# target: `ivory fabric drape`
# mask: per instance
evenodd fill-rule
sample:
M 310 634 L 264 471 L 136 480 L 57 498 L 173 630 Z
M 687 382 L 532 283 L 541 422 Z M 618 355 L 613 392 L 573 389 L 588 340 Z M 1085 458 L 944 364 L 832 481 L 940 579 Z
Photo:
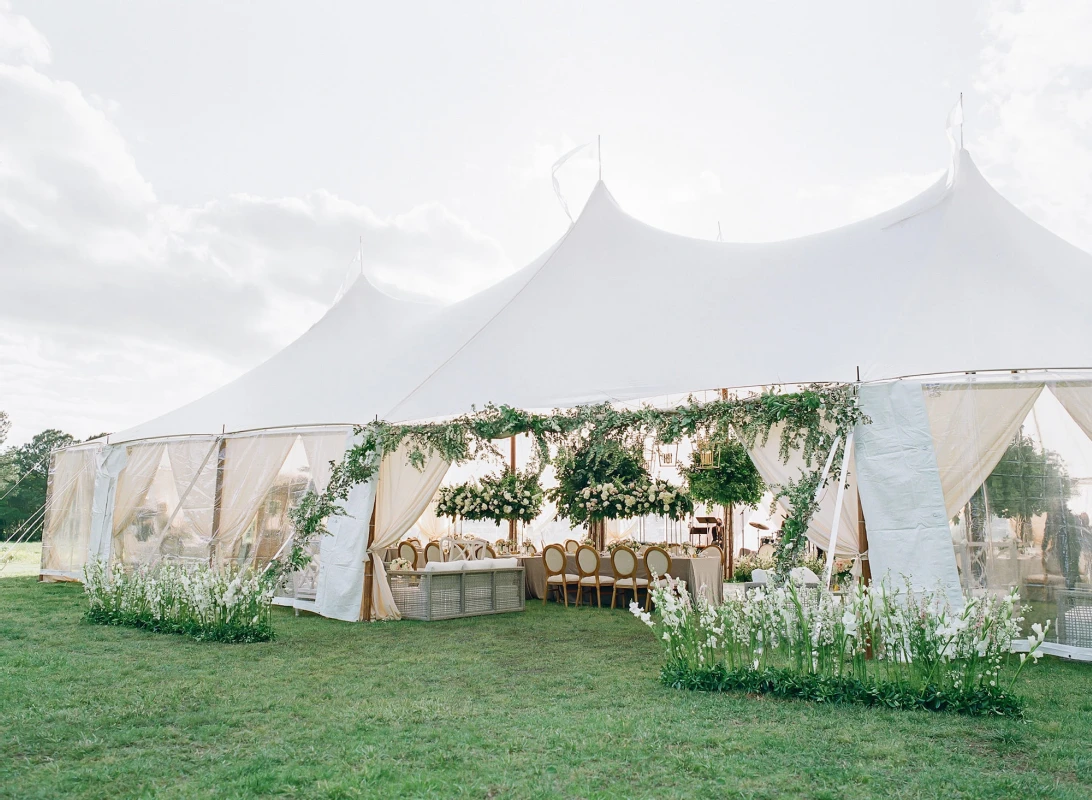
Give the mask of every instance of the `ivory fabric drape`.
M 171 527 L 179 530 L 184 541 L 183 548 L 185 553 L 207 558 L 212 538 L 217 453 L 220 439 L 199 438 L 174 441 L 167 443 L 167 454 L 177 495 L 177 507 L 172 509 Z
M 43 573 L 55 578 L 79 579 L 87 559 L 92 513 L 97 447 L 81 447 L 57 451 L 52 457 L 52 480 L 43 523 L 41 569 Z
M 159 469 L 165 450 L 166 444 L 160 442 L 129 446 L 126 465 L 119 475 L 115 497 L 112 528 L 111 561 L 127 564 L 126 535 L 145 499 Z
M 399 619 L 400 615 L 390 590 L 383 564 L 383 553 L 385 549 L 397 543 L 419 518 L 433 499 L 451 463 L 434 454 L 428 458 L 423 468 L 419 469 L 408 461 L 409 446 L 404 442 L 396 451 L 385 456 L 380 464 L 376 497 L 375 531 L 369 552 L 373 566 L 372 619 Z
M 123 446 L 114 446 L 106 445 L 96 455 L 96 466 L 93 493 L 91 525 L 88 548 L 88 559 L 108 562 L 110 558 L 112 535 L 112 524 L 115 506 L 118 477 L 126 465 L 128 458 L 127 448 Z
M 1041 393 L 1044 383 L 989 384 L 985 383 L 942 384 L 926 383 L 921 385 L 948 517 L 955 517 L 995 468 Z
M 1073 383 L 1059 382 L 1051 385 L 1051 390 L 1060 403 L 1073 418 L 1087 437 L 1092 438 L 1092 386 Z
M 859 407 L 872 421 L 855 428 L 856 445 L 860 470 L 858 477 L 869 542 L 868 556 L 874 581 L 897 588 L 908 578 L 919 591 L 943 590 L 954 608 L 962 607 L 963 598 L 933 442 L 920 383 L 913 381 L 896 381 L 888 383 L 862 385 L 859 390 Z
M 763 443 L 758 439 L 748 451 L 760 475 L 768 485 L 783 485 L 792 480 L 797 480 L 806 466 L 800 450 L 792 450 L 787 463 L 781 461 L 779 453 L 781 437 L 784 425 L 780 423 L 771 428 L 767 441 Z M 847 477 L 847 486 L 841 514 L 841 519 L 835 553 L 839 557 L 852 557 L 858 555 L 858 510 L 855 454 L 851 454 Z M 832 475 L 820 498 L 819 507 L 811 519 L 807 533 L 808 539 L 815 545 L 824 550 L 828 547 L 838 487 L 838 470 L 832 467 Z M 827 451 L 816 454 L 816 459 L 825 460 Z M 784 509 L 783 500 L 778 503 Z
M 346 429 L 332 433 L 314 434 L 303 434 L 301 437 L 311 472 L 311 478 L 315 491 L 320 493 L 324 491 L 330 479 L 332 466 L 331 462 L 340 461 L 346 452 Z
M 218 531 L 214 532 L 213 548 L 217 562 L 221 564 L 233 563 L 241 567 L 246 565 L 249 555 L 242 551 L 244 536 L 277 476 L 299 434 L 286 434 L 249 436 L 227 439 L 222 483 L 223 487 Z
M 316 584 L 315 611 L 326 617 L 352 622 L 359 621 L 364 582 L 364 560 L 367 555 L 368 529 L 374 505 L 377 479 L 374 475 L 370 480 L 351 488 L 346 499 L 338 503 L 342 513 L 332 515 L 326 522 L 327 534 L 319 537 L 319 566 Z M 351 432 L 345 436 L 343 449 L 347 450 L 363 438 Z

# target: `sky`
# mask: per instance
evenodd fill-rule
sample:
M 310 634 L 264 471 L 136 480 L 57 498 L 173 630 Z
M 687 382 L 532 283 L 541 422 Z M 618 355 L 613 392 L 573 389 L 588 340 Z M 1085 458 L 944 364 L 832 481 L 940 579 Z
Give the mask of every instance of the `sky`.
M 0 407 L 13 418 L 8 444 L 19 444 L 48 426 L 82 437 L 131 427 L 209 392 L 282 348 L 323 314 L 361 251 L 365 270 L 389 291 L 450 302 L 478 290 L 529 262 L 569 225 L 551 189 L 550 166 L 571 147 L 602 137 L 602 176 L 625 211 L 657 227 L 700 238 L 767 242 L 842 225 L 895 205 L 925 187 L 948 165 L 945 115 L 963 91 L 966 144 L 989 181 L 1033 218 L 1079 246 L 1092 250 L 1092 4 L 1085 2 L 773 2 L 745 4 L 618 2 L 481 3 L 187 2 L 0 0 Z M 586 160 L 567 164 L 559 178 L 575 214 L 595 182 L 598 165 Z

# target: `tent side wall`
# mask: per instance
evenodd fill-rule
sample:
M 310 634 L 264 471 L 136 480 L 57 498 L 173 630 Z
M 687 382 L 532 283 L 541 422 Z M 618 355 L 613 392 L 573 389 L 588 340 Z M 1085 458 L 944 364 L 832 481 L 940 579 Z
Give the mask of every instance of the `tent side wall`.
M 97 455 L 101 447 L 97 445 L 74 447 L 57 451 L 51 455 L 42 536 L 42 551 L 39 577 L 44 581 L 73 581 L 82 579 L 82 570 L 86 563 L 91 524 L 93 493 Z

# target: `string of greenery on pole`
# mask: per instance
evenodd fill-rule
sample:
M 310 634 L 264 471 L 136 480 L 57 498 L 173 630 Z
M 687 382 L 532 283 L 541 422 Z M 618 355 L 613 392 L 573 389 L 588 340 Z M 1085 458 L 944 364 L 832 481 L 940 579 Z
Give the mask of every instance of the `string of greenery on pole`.
M 339 512 L 351 489 L 376 475 L 383 457 L 405 444 L 410 463 L 421 469 L 435 455 L 455 465 L 490 457 L 503 465 L 505 461 L 495 442 L 525 433 L 536 445 L 529 471 L 537 476 L 550 463 L 564 463 L 577 451 L 593 458 L 607 458 L 620 446 L 630 451 L 674 445 L 685 439 L 720 441 L 730 436 L 748 447 L 766 443 L 775 427 L 781 425 L 779 455 L 785 463 L 793 452 L 800 452 L 805 466 L 800 477 L 770 489 L 788 506 L 777 556 L 778 571 L 784 574 L 802 547 L 809 520 L 816 510 L 815 495 L 823 479 L 823 466 L 834 441 L 843 441 L 852 427 L 867 420 L 857 406 L 855 388 L 849 384 L 813 384 L 791 394 L 772 390 L 743 397 L 733 396 L 702 402 L 691 397 L 684 405 L 664 409 L 647 406 L 635 409 L 616 408 L 608 403 L 558 410 L 542 415 L 503 405 L 490 405 L 446 421 L 415 424 L 396 424 L 378 420 L 356 428 L 356 442 L 332 468 L 326 491 L 306 494 L 291 514 L 296 532 L 290 552 L 270 564 L 268 574 L 275 579 L 305 567 L 310 562 L 309 544 L 325 531 L 326 520 Z M 841 447 L 827 476 L 838 475 Z

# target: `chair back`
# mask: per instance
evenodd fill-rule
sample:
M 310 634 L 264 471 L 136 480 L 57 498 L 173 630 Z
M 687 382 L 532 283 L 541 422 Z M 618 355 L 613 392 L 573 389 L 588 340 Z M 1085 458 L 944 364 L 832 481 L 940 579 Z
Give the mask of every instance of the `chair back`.
M 545 547 L 543 554 L 543 559 L 544 567 L 547 577 L 566 573 L 567 558 L 565 549 L 559 545 L 552 544 Z
M 600 555 L 593 547 L 586 545 L 581 545 L 576 552 L 576 560 L 579 573 L 581 577 L 594 576 L 599 575 L 600 563 Z
M 424 551 L 424 559 L 425 563 L 434 562 L 440 562 L 444 560 L 442 548 L 438 542 L 434 541 L 431 541 L 426 544 Z
M 564 550 L 571 554 L 575 554 L 577 551 L 580 545 L 578 541 L 573 539 L 566 539 L 564 546 Z
M 662 579 L 670 573 L 671 557 L 664 549 L 658 546 L 651 546 L 645 552 L 643 558 L 646 570 L 650 580 L 655 576 Z
M 411 541 L 402 541 L 398 547 L 398 553 L 400 557 L 410 562 L 415 570 L 420 566 L 418 562 L 420 554 L 416 546 Z
M 614 575 L 616 579 L 636 577 L 637 566 L 638 562 L 635 554 L 629 547 L 621 546 L 614 549 L 611 554 L 611 559 Z
M 497 557 L 494 548 L 490 545 L 487 544 L 484 549 L 485 553 L 487 557 L 495 559 Z
M 701 550 L 699 557 L 723 559 L 723 555 L 720 547 L 716 545 L 709 545 Z

